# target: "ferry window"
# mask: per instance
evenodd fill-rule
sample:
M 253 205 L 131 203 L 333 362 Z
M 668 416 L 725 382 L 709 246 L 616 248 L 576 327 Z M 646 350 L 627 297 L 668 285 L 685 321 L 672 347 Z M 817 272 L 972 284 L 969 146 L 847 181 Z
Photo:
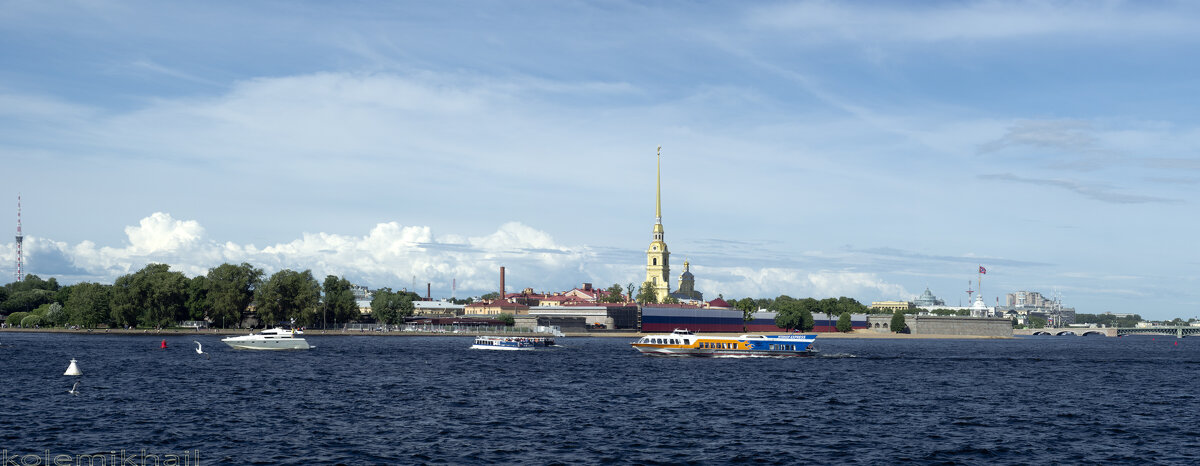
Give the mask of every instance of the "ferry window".
M 685 345 L 690 345 L 690 340 L 688 339 L 684 339 L 683 341 Z

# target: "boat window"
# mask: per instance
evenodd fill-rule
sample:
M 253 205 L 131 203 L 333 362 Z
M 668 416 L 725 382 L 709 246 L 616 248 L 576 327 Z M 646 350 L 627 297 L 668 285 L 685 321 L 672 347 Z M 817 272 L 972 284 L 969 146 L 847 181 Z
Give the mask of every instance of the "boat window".
M 690 345 L 690 340 L 688 339 L 684 339 L 683 342 L 684 345 Z

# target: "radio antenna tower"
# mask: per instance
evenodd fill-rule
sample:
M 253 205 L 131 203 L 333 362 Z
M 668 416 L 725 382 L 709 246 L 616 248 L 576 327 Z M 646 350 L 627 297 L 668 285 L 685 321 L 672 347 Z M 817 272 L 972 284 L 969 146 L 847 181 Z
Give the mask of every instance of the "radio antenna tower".
M 23 237 L 21 219 L 21 198 L 19 194 L 18 196 L 17 229 L 15 238 L 16 244 L 16 271 L 15 276 L 18 283 L 23 280 Z

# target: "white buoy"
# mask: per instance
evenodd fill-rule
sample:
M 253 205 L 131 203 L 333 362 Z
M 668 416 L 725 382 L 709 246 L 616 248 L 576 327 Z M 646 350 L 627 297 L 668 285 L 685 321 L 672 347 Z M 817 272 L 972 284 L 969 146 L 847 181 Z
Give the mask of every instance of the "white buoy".
M 75 359 L 72 359 L 69 366 L 66 371 L 63 375 L 66 376 L 82 376 L 81 372 L 77 366 Z

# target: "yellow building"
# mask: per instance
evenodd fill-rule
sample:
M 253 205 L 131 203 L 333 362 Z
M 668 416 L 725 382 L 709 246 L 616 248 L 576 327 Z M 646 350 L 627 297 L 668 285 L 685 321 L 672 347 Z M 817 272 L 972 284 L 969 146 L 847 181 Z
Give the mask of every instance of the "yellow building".
M 497 315 L 501 314 L 520 315 L 528 315 L 530 306 L 499 300 L 491 302 L 482 302 L 472 303 L 466 306 L 464 310 L 464 315 Z
M 880 301 L 874 302 L 870 305 L 871 310 L 885 311 L 889 311 L 893 312 L 897 310 L 904 311 L 911 310 L 915 308 L 914 304 L 912 302 L 902 301 Z

